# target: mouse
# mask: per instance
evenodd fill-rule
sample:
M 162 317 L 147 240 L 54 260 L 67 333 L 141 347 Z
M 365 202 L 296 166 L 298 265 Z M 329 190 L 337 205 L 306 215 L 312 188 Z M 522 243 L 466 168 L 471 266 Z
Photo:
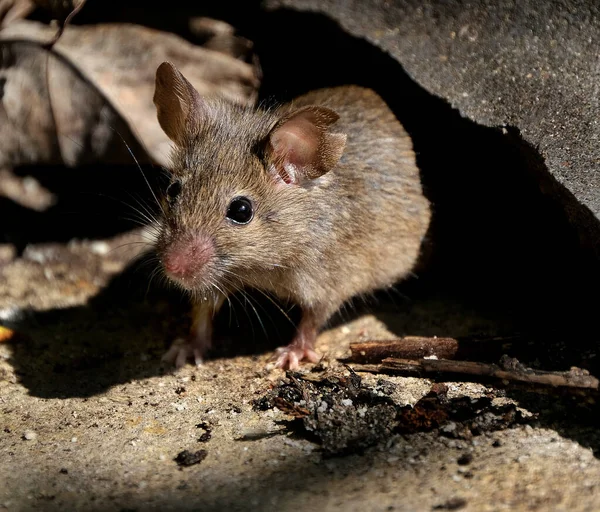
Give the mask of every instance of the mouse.
M 240 288 L 254 288 L 297 305 L 302 312 L 292 341 L 273 352 L 270 365 L 283 369 L 297 370 L 302 362 L 316 363 L 321 359 L 314 346 L 319 333 L 338 310 L 354 298 L 388 288 L 410 275 L 419 257 L 431 217 L 431 204 L 424 194 L 411 138 L 383 99 L 372 89 L 352 84 L 312 90 L 286 103 L 268 107 L 238 105 L 215 96 L 203 97 L 172 62 L 162 62 L 156 71 L 154 101 L 160 126 L 172 143 L 168 183 L 160 200 L 162 211 L 157 221 L 154 247 L 164 276 L 192 298 L 191 327 L 188 338 L 175 340 L 162 359 L 179 369 L 189 362 L 201 365 L 213 341 L 213 320 L 224 302 Z

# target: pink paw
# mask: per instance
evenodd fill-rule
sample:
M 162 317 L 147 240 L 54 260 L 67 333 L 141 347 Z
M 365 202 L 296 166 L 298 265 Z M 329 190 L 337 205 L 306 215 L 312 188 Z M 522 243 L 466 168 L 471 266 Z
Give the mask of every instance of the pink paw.
M 168 351 L 162 356 L 161 361 L 174 365 L 178 369 L 184 366 L 189 359 L 193 361 L 196 366 L 200 366 L 203 362 L 204 348 L 198 344 L 182 338 L 177 338 L 172 344 Z
M 309 347 L 299 347 L 291 343 L 290 345 L 283 347 L 277 349 L 273 358 L 275 362 L 274 366 L 277 368 L 293 370 L 298 369 L 301 361 L 306 360 L 312 363 L 317 363 L 320 359 L 320 357 L 315 350 Z

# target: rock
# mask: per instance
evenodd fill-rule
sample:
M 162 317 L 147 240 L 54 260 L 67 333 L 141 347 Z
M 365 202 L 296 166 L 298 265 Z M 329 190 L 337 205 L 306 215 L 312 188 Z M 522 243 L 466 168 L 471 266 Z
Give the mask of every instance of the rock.
M 467 5 L 460 2 L 399 2 L 375 0 L 341 2 L 334 0 L 268 0 L 267 9 L 287 8 L 321 13 L 331 18 L 353 36 L 363 38 L 391 55 L 418 84 L 432 94 L 445 99 L 463 115 L 484 126 L 511 128 L 533 151 L 537 151 L 543 163 L 539 178 L 541 187 L 559 200 L 583 241 L 600 257 L 600 170 L 598 166 L 600 159 L 600 107 L 597 88 L 600 77 L 597 57 L 600 52 L 600 5 L 590 0 L 574 3 L 565 1 L 541 3 L 534 0 L 512 1 L 478 0 Z

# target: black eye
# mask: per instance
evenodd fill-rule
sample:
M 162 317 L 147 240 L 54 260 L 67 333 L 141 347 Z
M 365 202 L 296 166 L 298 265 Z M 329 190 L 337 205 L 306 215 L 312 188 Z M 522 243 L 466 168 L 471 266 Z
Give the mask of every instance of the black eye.
M 181 182 L 179 181 L 174 181 L 167 187 L 166 192 L 169 202 L 171 202 L 176 199 L 176 197 L 180 194 L 181 190 Z
M 245 197 L 238 197 L 233 199 L 228 208 L 226 217 L 235 223 L 240 224 L 247 224 L 252 220 L 253 216 L 253 209 L 251 201 Z

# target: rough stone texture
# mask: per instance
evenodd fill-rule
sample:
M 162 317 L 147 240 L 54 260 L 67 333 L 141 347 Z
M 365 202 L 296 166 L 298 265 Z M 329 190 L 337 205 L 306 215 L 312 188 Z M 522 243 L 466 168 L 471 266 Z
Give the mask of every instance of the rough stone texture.
M 540 153 L 553 179 L 542 184 L 561 200 L 570 217 L 580 227 L 585 243 L 593 245 L 599 255 L 598 219 L 600 215 L 600 110 L 598 87 L 600 80 L 600 4 L 592 1 L 480 0 L 467 3 L 458 1 L 382 0 L 267 0 L 268 8 L 285 7 L 323 13 L 337 21 L 349 33 L 363 38 L 392 55 L 415 81 L 431 93 L 445 99 L 463 115 L 482 125 L 515 128 L 527 143 Z

